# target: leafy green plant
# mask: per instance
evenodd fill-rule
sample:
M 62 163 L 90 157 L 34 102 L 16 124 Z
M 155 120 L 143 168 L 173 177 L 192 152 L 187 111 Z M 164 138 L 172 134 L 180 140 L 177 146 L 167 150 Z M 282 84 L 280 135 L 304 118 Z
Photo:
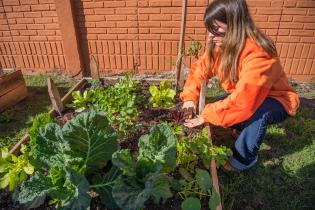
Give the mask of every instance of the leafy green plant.
M 172 86 L 170 81 L 166 80 L 165 80 L 160 83 L 160 88 L 154 85 L 152 85 L 149 87 L 149 91 L 151 95 L 150 99 L 149 100 L 153 107 L 170 108 L 174 107 L 174 98 L 176 94 L 175 91 L 170 87 Z
M 76 118 L 70 119 L 62 128 L 58 125 L 54 123 L 50 123 L 44 128 L 42 128 L 36 137 L 37 141 L 33 152 L 36 156 L 43 164 L 43 169 L 36 172 L 34 176 L 22 184 L 18 196 L 19 202 L 26 205 L 31 208 L 35 208 L 42 204 L 48 195 L 59 209 L 85 209 L 89 207 L 91 199 L 88 193 L 90 186 L 86 177 L 92 176 L 97 171 L 105 167 L 112 155 L 117 149 L 116 134 L 114 130 L 110 125 L 108 120 L 103 114 L 92 111 L 79 114 Z
M 134 209 L 143 208 L 146 201 L 151 197 L 155 203 L 159 203 L 162 199 L 164 201 L 172 196 L 170 189 L 170 184 L 165 172 L 170 172 L 174 170 L 176 166 L 176 148 L 175 144 L 176 140 L 171 128 L 167 124 L 163 123 L 158 125 L 157 125 L 150 130 L 150 134 L 145 135 L 140 138 L 138 146 L 139 146 L 139 153 L 136 159 L 133 159 L 129 150 L 121 150 L 114 153 L 112 159 L 113 164 L 117 167 L 121 169 L 123 173 L 112 186 L 112 194 L 113 198 L 119 207 L 123 209 Z
M 179 194 L 184 200 L 181 206 L 183 210 L 187 210 L 192 209 L 197 210 L 201 209 L 201 204 L 200 200 L 204 197 L 210 198 L 209 199 L 209 204 L 208 202 L 209 209 L 214 210 L 216 209 L 220 202 L 220 199 L 217 192 L 215 190 L 212 185 L 212 180 L 210 175 L 209 172 L 202 169 L 196 169 L 196 174 L 194 179 L 193 179 L 191 174 L 188 174 L 190 173 L 186 171 L 187 175 L 184 176 L 185 180 L 186 179 L 183 183 L 182 189 L 180 190 Z
M 202 48 L 202 44 L 198 41 L 193 38 L 194 37 L 188 36 L 187 36 L 190 41 L 190 43 L 187 47 L 182 49 L 181 53 L 183 57 L 194 56 L 194 58 L 198 59 L 199 53 L 199 52 Z
M 209 168 L 211 160 L 211 159 L 215 159 L 217 162 L 217 167 L 221 166 L 222 165 L 227 161 L 228 157 L 232 155 L 232 151 L 228 148 L 224 146 L 214 146 L 211 141 L 209 141 L 206 130 L 204 128 L 201 132 L 194 136 L 192 141 L 191 144 L 191 150 L 201 158 L 206 168 Z
M 21 151 L 22 155 L 18 156 L 18 157 L 10 153 L 9 152 L 7 148 L 1 148 L 0 159 L 0 188 L 4 188 L 9 187 L 9 190 L 12 191 L 29 177 L 27 176 L 33 174 L 35 169 L 34 167 L 30 162 L 28 158 L 29 156 L 29 151 L 26 146 L 22 145 Z
M 99 88 L 86 90 L 82 95 L 78 92 L 73 93 L 74 100 L 72 106 L 76 109 L 77 113 L 86 109 L 93 109 L 97 111 L 104 111 L 112 125 L 116 127 L 120 135 L 125 135 L 129 132 L 133 131 L 138 127 L 134 122 L 134 118 L 139 115 L 139 111 L 137 105 L 138 97 L 136 94 L 138 87 L 139 82 L 132 79 L 130 76 L 126 75 L 119 80 L 114 86 L 111 86 L 106 89 Z

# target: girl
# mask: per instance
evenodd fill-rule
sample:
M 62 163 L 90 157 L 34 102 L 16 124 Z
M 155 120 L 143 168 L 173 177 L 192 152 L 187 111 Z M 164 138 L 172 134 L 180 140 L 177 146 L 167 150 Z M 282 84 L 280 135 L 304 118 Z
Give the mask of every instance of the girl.
M 203 80 L 207 80 L 213 76 L 217 76 L 223 89 L 227 92 L 227 96 L 221 97 L 222 100 L 207 105 L 201 114 L 197 117 L 193 119 L 187 119 L 184 125 L 192 128 L 206 123 L 210 123 L 218 126 L 235 128 L 241 132 L 235 143 L 233 150 L 233 155 L 223 167 L 228 170 L 242 171 L 252 167 L 257 161 L 259 148 L 265 135 L 266 131 L 268 125 L 281 122 L 289 116 L 294 116 L 299 105 L 299 99 L 293 88 L 289 84 L 285 73 L 280 63 L 275 45 L 272 40 L 262 33 L 255 25 L 251 17 L 245 0 L 214 0 L 207 8 L 204 17 L 204 22 L 206 27 L 209 32 L 207 51 L 201 58 L 192 65 L 183 90 L 180 96 L 184 102 L 183 107 L 183 111 L 192 110 L 196 111 L 196 106 L 198 102 L 200 89 Z

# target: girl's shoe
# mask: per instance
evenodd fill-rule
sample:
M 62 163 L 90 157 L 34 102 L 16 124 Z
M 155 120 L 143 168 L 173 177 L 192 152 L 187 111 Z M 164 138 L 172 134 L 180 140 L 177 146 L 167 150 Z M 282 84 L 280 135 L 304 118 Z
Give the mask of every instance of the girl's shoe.
M 240 171 L 234 168 L 229 162 L 230 161 L 226 161 L 226 162 L 222 167 L 223 170 L 229 172 L 240 172 Z

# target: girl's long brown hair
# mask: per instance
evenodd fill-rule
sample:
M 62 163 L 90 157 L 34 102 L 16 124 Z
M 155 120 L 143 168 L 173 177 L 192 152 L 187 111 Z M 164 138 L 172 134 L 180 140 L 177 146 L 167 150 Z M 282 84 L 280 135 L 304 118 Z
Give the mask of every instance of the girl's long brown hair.
M 214 0 L 207 8 L 204 17 L 204 23 L 209 32 L 218 36 L 224 36 L 223 44 L 220 51 L 221 55 L 221 62 L 219 66 L 219 79 L 222 81 L 228 79 L 234 83 L 238 82 L 238 70 L 239 60 L 241 52 L 244 47 L 247 37 L 250 37 L 272 57 L 277 57 L 277 51 L 274 42 L 259 30 L 256 26 L 250 15 L 247 4 L 245 0 Z M 215 64 L 214 48 L 215 46 L 210 39 L 207 43 L 207 49 L 209 57 L 209 68 L 213 68 Z M 215 23 L 215 19 L 228 25 L 226 34 L 220 34 L 217 30 L 218 27 Z

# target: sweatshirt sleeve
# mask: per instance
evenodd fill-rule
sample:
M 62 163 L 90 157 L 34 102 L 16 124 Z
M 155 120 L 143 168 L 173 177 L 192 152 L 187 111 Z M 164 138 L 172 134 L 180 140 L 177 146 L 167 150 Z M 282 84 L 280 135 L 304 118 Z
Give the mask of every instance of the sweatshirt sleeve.
M 192 101 L 196 104 L 198 103 L 200 90 L 201 86 L 203 80 L 207 80 L 213 76 L 213 72 L 207 69 L 208 56 L 205 52 L 196 62 L 192 64 L 182 92 L 180 94 L 180 98 L 184 101 Z
M 239 81 L 237 82 L 235 90 L 225 99 L 207 105 L 201 114 L 205 121 L 218 126 L 228 127 L 244 121 L 251 117 L 267 97 L 274 82 L 281 75 L 281 71 L 276 69 L 282 69 L 276 66 L 280 65 L 279 59 L 269 57 L 267 53 L 262 51 L 258 52 L 254 52 L 247 56 L 241 63 L 241 70 L 239 76 Z

